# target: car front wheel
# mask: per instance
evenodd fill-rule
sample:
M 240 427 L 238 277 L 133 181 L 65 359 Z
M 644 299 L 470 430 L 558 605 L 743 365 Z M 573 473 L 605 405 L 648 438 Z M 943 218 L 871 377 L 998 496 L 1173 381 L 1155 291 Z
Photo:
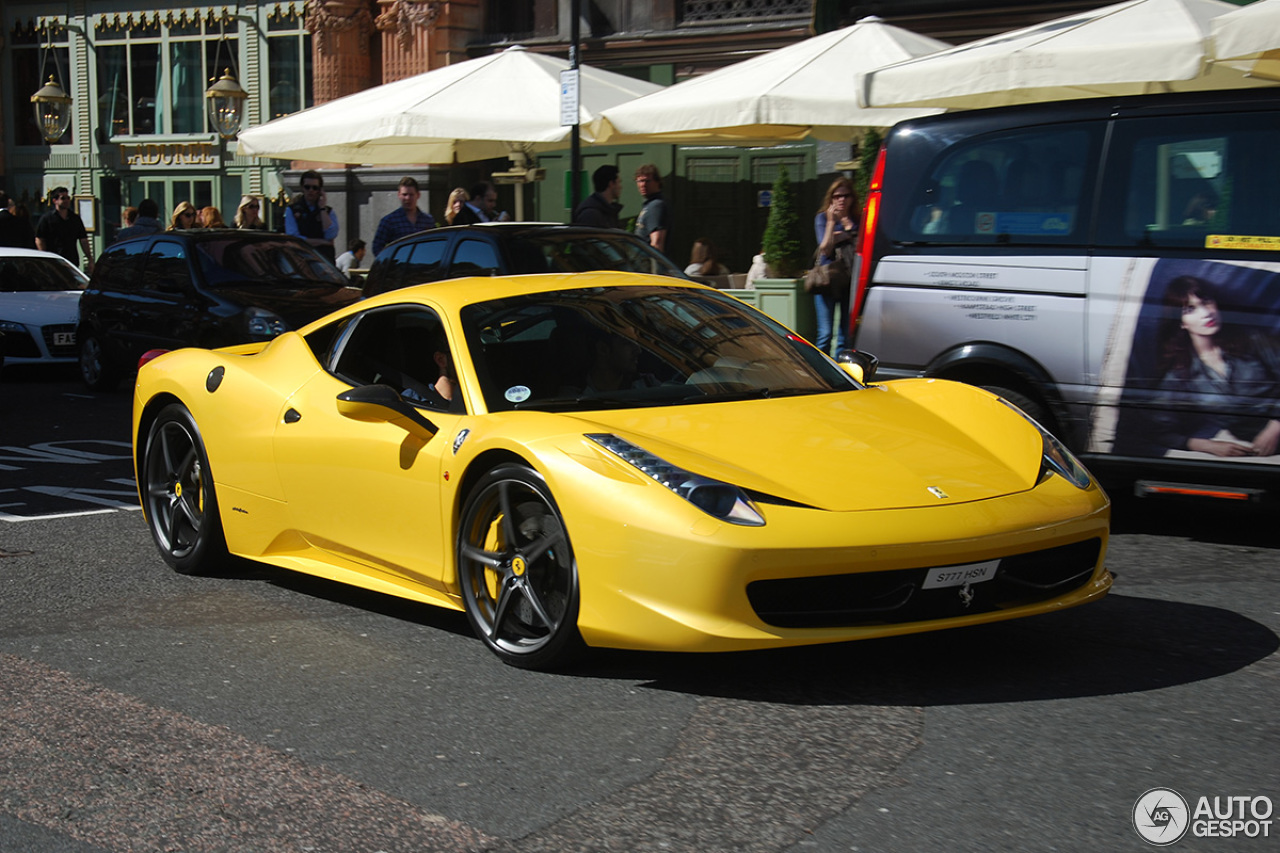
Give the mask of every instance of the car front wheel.
M 227 551 L 207 455 L 193 417 L 185 407 L 174 403 L 161 411 L 148 432 L 142 468 L 145 509 L 152 535 L 165 562 L 176 571 L 183 574 L 212 574 L 221 569 L 227 558 Z
M 483 476 L 465 502 L 457 544 L 457 564 L 467 616 L 478 636 L 504 661 L 520 668 L 547 669 L 565 665 L 584 648 L 577 627 L 579 592 L 576 564 L 562 517 L 542 476 L 524 465 L 501 465 Z

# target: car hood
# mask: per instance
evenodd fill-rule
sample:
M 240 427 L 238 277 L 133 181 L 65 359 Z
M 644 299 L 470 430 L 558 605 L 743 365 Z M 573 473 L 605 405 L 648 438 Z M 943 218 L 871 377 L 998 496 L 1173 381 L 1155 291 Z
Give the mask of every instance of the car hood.
M 0 319 L 32 325 L 46 325 L 58 323 L 76 323 L 78 318 L 78 308 L 81 291 L 5 292 L 0 292 Z
M 914 507 L 980 500 L 1034 488 L 1044 450 L 1040 433 L 1026 419 L 985 391 L 955 383 L 931 380 L 904 380 L 858 391 L 789 398 L 591 413 L 584 432 L 601 431 L 616 434 L 678 466 L 761 493 L 832 511 Z
M 291 329 L 295 329 L 331 312 L 359 300 L 361 295 L 359 289 L 338 285 L 310 284 L 300 285 L 283 282 L 242 284 L 238 285 L 224 285 L 209 289 L 218 298 L 246 306 L 253 306 L 269 310 L 283 318 Z

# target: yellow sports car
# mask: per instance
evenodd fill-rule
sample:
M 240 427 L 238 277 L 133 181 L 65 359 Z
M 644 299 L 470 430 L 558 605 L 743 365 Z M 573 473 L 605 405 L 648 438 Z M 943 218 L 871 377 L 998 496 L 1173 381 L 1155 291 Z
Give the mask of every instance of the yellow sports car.
M 718 651 L 830 642 L 970 625 L 1052 611 L 1101 598 L 1112 584 L 1105 564 L 1110 502 L 1092 478 L 1058 441 L 1002 398 L 973 387 L 934 379 L 874 383 L 872 360 L 857 353 L 840 365 L 764 315 L 711 288 L 665 278 L 606 272 L 455 280 L 397 290 L 348 307 L 271 341 L 217 350 L 184 349 L 154 357 L 139 371 L 133 415 L 135 466 L 144 513 L 164 559 L 180 573 L 216 572 L 229 554 L 466 612 L 478 636 L 505 662 L 532 669 L 559 666 L 584 647 Z

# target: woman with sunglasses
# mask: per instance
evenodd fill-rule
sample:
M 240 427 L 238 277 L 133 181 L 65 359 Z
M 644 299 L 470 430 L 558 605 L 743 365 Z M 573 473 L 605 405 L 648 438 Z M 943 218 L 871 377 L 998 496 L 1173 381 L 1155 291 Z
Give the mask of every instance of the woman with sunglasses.
M 182 229 L 190 229 L 198 227 L 196 222 L 197 210 L 189 201 L 184 200 L 178 203 L 172 214 L 170 223 L 166 230 L 171 231 Z
M 245 230 L 267 230 L 267 226 L 260 215 L 261 203 L 258 197 L 251 195 L 243 195 L 233 219 L 234 228 Z
M 856 197 L 852 182 L 848 178 L 839 177 L 829 186 L 815 219 L 815 231 L 818 242 L 817 264 L 828 265 L 839 256 L 850 271 L 854 269 L 856 237 L 858 227 Z M 838 322 L 836 346 L 837 351 L 847 348 L 851 283 L 847 275 L 828 289 L 813 292 L 817 322 L 816 347 L 829 354 L 833 327 Z

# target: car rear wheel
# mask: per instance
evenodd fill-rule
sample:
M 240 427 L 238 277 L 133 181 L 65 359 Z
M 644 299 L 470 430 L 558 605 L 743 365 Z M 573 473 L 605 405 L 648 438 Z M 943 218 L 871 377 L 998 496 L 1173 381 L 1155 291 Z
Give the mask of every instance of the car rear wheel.
M 467 616 L 478 636 L 504 661 L 520 668 L 547 669 L 564 665 L 584 649 L 577 626 L 579 591 L 576 564 L 562 517 L 544 480 L 538 473 L 523 465 L 510 464 L 497 467 L 483 476 L 465 502 L 457 545 L 457 564 Z
M 95 391 L 111 391 L 118 385 L 120 377 L 118 372 L 108 363 L 101 341 L 92 335 L 84 334 L 79 345 L 79 365 L 82 379 L 89 389 Z
M 152 535 L 165 562 L 181 574 L 215 574 L 227 561 L 227 551 L 207 455 L 194 420 L 185 407 L 174 403 L 161 411 L 148 432 L 142 468 L 145 508 Z

